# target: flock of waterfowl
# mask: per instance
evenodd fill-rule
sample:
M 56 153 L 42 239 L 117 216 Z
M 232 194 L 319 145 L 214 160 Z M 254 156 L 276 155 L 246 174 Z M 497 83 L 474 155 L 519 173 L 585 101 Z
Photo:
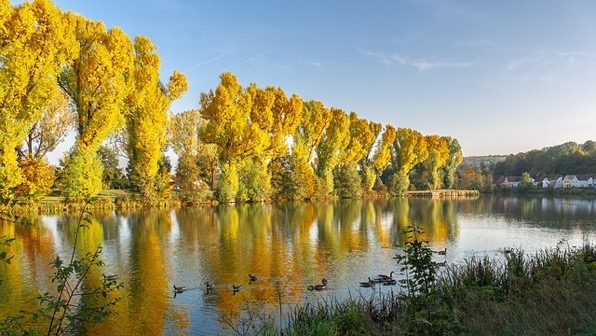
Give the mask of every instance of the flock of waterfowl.
M 392 286 L 397 284 L 397 280 L 393 278 L 394 271 L 391 271 L 389 275 L 379 274 L 375 278 L 368 277 L 368 281 L 360 282 L 359 281 L 360 287 L 372 288 L 377 284 L 388 286 Z M 311 291 L 321 291 L 327 289 L 328 280 L 322 277 L 321 284 L 310 285 L 306 288 Z M 118 276 L 117 274 L 106 275 L 102 273 L 103 281 L 113 281 L 117 280 Z M 174 293 L 175 295 L 183 292 L 187 290 L 187 286 L 179 286 L 173 285 Z M 207 292 L 216 288 L 215 284 L 208 281 L 204 283 Z M 249 284 L 258 280 L 259 280 L 259 276 L 248 273 Z M 242 290 L 242 285 L 232 284 L 232 290 L 233 294 Z M 441 262 L 432 262 L 434 267 L 446 266 L 447 262 L 446 260 Z M 442 255 L 446 255 L 447 251 L 447 247 L 443 250 L 432 252 Z
M 377 284 L 381 284 L 387 286 L 397 285 L 397 280 L 393 278 L 393 271 L 391 271 L 389 275 L 380 274 L 376 277 L 371 279 L 371 277 L 368 277 L 368 281 L 362 282 L 360 282 L 360 287 L 363 287 L 372 288 Z
M 397 284 L 397 280 L 393 278 L 393 271 L 388 275 L 380 274 L 374 278 L 368 277 L 368 281 L 360 282 L 360 287 L 373 288 L 377 284 L 381 284 L 385 286 L 392 286 Z M 432 261 L 432 265 L 435 267 L 443 267 L 447 265 L 447 261 L 445 260 L 441 262 Z M 447 252 L 447 248 L 443 248 L 445 250 L 433 251 L 432 252 L 439 255 L 446 256 Z

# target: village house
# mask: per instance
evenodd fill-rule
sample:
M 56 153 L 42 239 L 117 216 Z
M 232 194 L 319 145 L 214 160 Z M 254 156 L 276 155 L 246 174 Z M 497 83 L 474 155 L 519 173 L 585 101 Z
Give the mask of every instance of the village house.
M 594 177 L 587 175 L 564 175 L 566 176 L 546 177 L 541 180 L 536 180 L 531 178 L 533 185 L 538 188 L 552 188 L 556 189 L 563 188 L 596 188 L 596 180 Z M 501 176 L 495 181 L 495 185 L 502 187 L 517 188 L 521 183 L 521 176 Z

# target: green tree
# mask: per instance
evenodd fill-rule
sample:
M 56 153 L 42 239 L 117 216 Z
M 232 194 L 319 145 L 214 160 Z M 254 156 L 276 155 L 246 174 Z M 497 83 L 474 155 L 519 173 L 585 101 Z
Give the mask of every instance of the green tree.
M 268 172 L 266 163 L 256 158 L 243 160 L 239 169 L 239 179 L 242 181 L 239 185 L 237 200 L 242 201 L 264 201 L 270 198 L 271 185 L 270 182 L 271 177 Z
M 361 178 L 357 168 L 357 165 L 353 162 L 349 162 L 351 163 L 339 165 L 333 170 L 334 184 L 335 193 L 342 198 L 354 198 L 362 196 L 362 187 Z
M 532 188 L 533 188 L 534 185 L 529 173 L 528 172 L 524 172 L 523 174 L 522 172 L 519 188 L 522 191 L 527 191 Z
M 102 182 L 102 188 L 105 189 L 117 188 L 118 185 L 122 184 L 122 181 L 124 178 L 122 171 L 119 167 L 119 161 L 117 152 L 113 149 L 103 144 L 98 150 L 98 154 L 103 167 Z

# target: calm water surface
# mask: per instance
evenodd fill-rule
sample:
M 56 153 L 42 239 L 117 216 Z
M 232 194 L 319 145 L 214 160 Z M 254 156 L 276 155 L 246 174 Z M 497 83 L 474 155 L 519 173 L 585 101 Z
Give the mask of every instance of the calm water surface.
M 596 199 L 548 198 L 482 197 L 474 200 L 422 200 L 340 201 L 332 203 L 309 203 L 278 205 L 246 205 L 144 212 L 96 214 L 92 225 L 82 231 L 77 251 L 81 255 L 102 245 L 105 266 L 88 277 L 89 284 L 101 283 L 101 274 L 117 274 L 126 287 L 119 293 L 122 299 L 116 308 L 118 314 L 102 324 L 89 326 L 89 335 L 232 334 L 229 325 L 241 326 L 250 311 L 277 316 L 279 293 L 285 310 L 309 302 L 359 296 L 368 297 L 399 288 L 388 286 L 375 290 L 359 287 L 358 282 L 380 273 L 387 274 L 398 269 L 393 257 L 404 239 L 401 230 L 412 223 L 424 228 L 424 236 L 435 250 L 447 249 L 447 256 L 436 255 L 436 260 L 457 263 L 470 256 L 479 254 L 500 257 L 499 250 L 505 247 L 521 247 L 529 252 L 563 243 L 567 246 L 581 245 L 583 239 L 596 240 Z M 7 253 L 16 255 L 11 265 L 0 264 L 0 319 L 23 310 L 33 310 L 37 293 L 51 290 L 51 262 L 56 254 L 67 257 L 73 246 L 76 218 L 61 216 L 41 216 L 28 226 L 0 222 L 0 235 L 16 237 Z M 306 289 L 308 285 L 319 283 L 322 276 L 330 280 L 326 291 L 312 293 Z M 188 290 L 174 297 L 173 284 L 187 286 Z M 215 282 L 217 287 L 208 293 L 204 288 L 204 281 Z M 243 284 L 243 290 L 234 294 L 231 289 L 232 284 Z M 248 273 L 259 275 L 259 281 L 249 283 Z M 277 280 L 281 284 L 280 291 L 273 285 Z

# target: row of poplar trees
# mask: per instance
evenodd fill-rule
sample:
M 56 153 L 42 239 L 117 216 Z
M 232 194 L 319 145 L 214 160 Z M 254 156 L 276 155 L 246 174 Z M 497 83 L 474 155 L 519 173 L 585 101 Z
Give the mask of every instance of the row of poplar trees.
M 390 166 L 392 174 L 386 183 L 392 195 L 400 195 L 408 190 L 410 172 L 423 170 L 428 188 L 452 187 L 456 167 L 462 161 L 461 149 L 456 139 L 434 135 L 425 136 L 415 130 L 370 122 L 336 108 L 328 108 L 318 101 L 304 101 L 296 94 L 288 98 L 281 88 L 250 85 L 243 88 L 232 73 L 223 73 L 217 89 L 201 95 L 198 109 L 174 114 L 169 113 L 170 105 L 188 89 L 184 75 L 174 71 L 166 84 L 160 81 L 160 60 L 151 41 L 142 35 L 132 40 L 119 28 L 106 29 L 103 24 L 70 12 L 63 12 L 48 0 L 36 0 L 13 6 L 6 0 L 0 0 L 0 200 L 5 206 L 21 198 L 35 199 L 47 193 L 56 176 L 46 157 L 73 127 L 76 132 L 76 143 L 63 160 L 59 186 L 67 200 L 75 201 L 98 194 L 102 187 L 102 164 L 97 152 L 110 136 L 118 134 L 129 163 L 128 172 L 146 204 L 156 204 L 169 197 L 172 185 L 169 171 L 159 168 L 169 145 L 178 156 L 175 180 L 182 198 L 190 203 L 214 196 L 222 202 L 341 197 L 357 197 L 383 185 L 379 177 Z
M 270 86 L 262 88 L 253 83 L 243 88 L 232 73 L 223 73 L 215 90 L 200 95 L 200 109 L 183 112 L 171 116 L 171 146 L 178 156 L 177 181 L 183 196 L 190 200 L 207 192 L 214 192 L 218 201 L 260 201 L 270 199 L 301 199 L 340 197 L 346 198 L 359 197 L 379 186 L 394 195 L 403 195 L 410 187 L 410 173 L 416 168 L 422 168 L 428 190 L 453 186 L 456 168 L 462 160 L 461 147 L 456 139 L 434 135 L 424 135 L 415 130 L 384 125 L 360 118 L 353 112 L 349 114 L 338 108 L 328 108 L 318 101 L 304 101 L 296 94 L 288 98 L 282 89 Z M 379 177 L 392 166 L 390 176 L 385 187 Z

